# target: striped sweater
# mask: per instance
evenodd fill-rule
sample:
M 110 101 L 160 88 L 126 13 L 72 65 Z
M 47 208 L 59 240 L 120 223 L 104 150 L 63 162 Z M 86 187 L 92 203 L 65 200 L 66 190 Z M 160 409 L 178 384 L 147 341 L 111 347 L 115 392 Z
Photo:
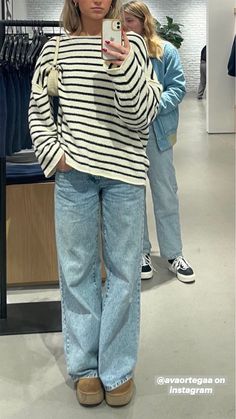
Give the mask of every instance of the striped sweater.
M 132 47 L 129 55 L 120 67 L 116 67 L 105 64 L 101 56 L 101 36 L 84 37 L 65 35 L 61 37 L 58 59 L 59 77 L 59 110 L 56 124 L 53 117 L 52 99 L 48 96 L 47 89 L 48 70 L 53 62 L 56 40 L 54 36 L 44 47 L 38 60 L 32 82 L 32 88 L 29 112 L 29 125 L 36 156 L 47 178 L 55 173 L 57 164 L 64 153 L 66 163 L 76 170 L 125 182 L 144 186 L 149 163 L 145 151 L 149 130 L 148 126 L 155 117 L 158 107 L 161 90 L 161 86 L 157 80 L 143 40 L 140 36 L 132 33 L 128 37 Z

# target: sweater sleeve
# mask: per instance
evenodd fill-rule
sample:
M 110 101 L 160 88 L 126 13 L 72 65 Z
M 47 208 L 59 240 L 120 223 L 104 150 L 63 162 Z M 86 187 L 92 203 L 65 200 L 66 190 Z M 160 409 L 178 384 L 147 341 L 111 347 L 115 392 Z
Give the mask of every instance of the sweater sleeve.
M 146 46 L 142 38 L 135 34 L 128 34 L 129 40 L 131 45 L 131 49 L 129 55 L 120 67 L 106 68 L 107 73 L 110 77 L 114 86 L 115 94 L 114 100 L 115 102 L 116 111 L 119 117 L 131 130 L 138 131 L 148 127 L 155 117 L 158 109 L 162 87 L 158 81 L 147 53 Z
M 167 44 L 164 49 L 164 55 L 162 59 L 164 60 L 164 73 L 163 92 L 161 98 L 159 110 L 159 114 L 167 114 L 177 107 L 181 102 L 186 92 L 185 83 L 185 79 L 179 55 L 177 50 L 174 46 Z
M 31 95 L 29 109 L 29 124 L 31 136 L 36 156 L 44 172 L 46 177 L 52 176 L 56 170 L 56 166 L 64 153 L 58 140 L 57 131 L 57 127 L 54 121 L 52 99 L 48 96 L 47 89 L 48 70 L 53 59 L 53 52 L 55 48 L 55 42 L 52 38 L 44 47 L 37 61 L 32 81 Z

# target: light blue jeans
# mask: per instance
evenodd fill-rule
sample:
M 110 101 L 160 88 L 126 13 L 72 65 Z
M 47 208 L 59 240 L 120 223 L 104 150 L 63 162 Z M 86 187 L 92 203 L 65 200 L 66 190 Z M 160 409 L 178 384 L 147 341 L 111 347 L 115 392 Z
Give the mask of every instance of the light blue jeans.
M 150 126 L 149 138 L 147 148 L 147 153 L 150 163 L 148 174 L 152 196 L 156 226 L 157 238 L 160 250 L 161 257 L 168 259 L 173 259 L 182 254 L 182 245 L 179 211 L 179 204 L 177 192 L 177 185 L 174 165 L 173 164 L 173 147 L 167 150 L 162 152 L 158 148 L 155 135 L 152 126 Z M 147 216 L 145 210 L 144 231 L 144 242 L 143 253 L 151 253 L 151 242 L 150 244 L 147 222 Z
M 60 283 L 62 302 L 62 312 L 64 343 L 68 372 L 72 379 L 76 381 L 81 377 L 100 377 L 106 390 L 112 390 L 131 378 L 137 361 L 140 318 L 140 298 L 141 260 L 143 241 L 144 199 L 144 187 L 127 184 L 122 182 L 83 173 L 73 169 L 67 173 L 57 172 L 55 190 L 55 209 L 56 237 L 60 276 Z M 106 287 L 103 293 L 100 269 L 100 252 L 99 247 L 100 217 L 102 221 L 103 241 L 103 253 L 107 276 Z

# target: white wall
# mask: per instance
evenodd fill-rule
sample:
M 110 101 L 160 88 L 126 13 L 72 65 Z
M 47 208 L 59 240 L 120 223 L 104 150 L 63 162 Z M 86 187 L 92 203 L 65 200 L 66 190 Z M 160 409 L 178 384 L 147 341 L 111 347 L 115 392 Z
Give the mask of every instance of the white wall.
M 13 0 L 14 15 L 14 19 L 19 19 L 40 20 L 59 20 L 62 9 L 64 2 L 63 0 Z
M 25 0 L 13 0 L 13 19 L 15 19 L 22 20 L 27 19 L 27 9 Z
M 235 28 L 235 22 L 234 7 L 236 7 L 236 0 L 208 0 L 207 15 L 207 43 L 208 47 L 207 70 L 207 131 L 210 133 L 234 133 L 235 121 L 234 105 L 235 101 L 235 78 L 228 76 L 227 70 L 227 66 L 233 41 Z
M 202 48 L 206 43 L 206 12 L 207 0 L 143 0 L 149 6 L 152 13 L 162 24 L 166 24 L 166 16 L 173 17 L 175 22 L 185 25 L 181 28 L 184 41 L 179 51 L 185 74 L 187 91 L 196 93 L 199 83 L 199 79 L 200 75 L 199 71 L 200 63 L 200 53 Z

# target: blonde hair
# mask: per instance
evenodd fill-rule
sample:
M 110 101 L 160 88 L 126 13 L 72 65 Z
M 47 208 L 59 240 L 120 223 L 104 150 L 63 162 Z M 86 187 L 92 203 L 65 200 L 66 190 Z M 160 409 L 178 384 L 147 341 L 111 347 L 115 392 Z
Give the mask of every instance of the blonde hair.
M 74 0 L 65 0 L 64 2 L 64 6 L 61 14 L 61 18 L 62 24 L 66 32 L 70 34 L 76 32 L 80 33 L 82 29 L 79 7 L 76 7 L 73 1 Z M 113 19 L 120 18 L 121 12 L 121 0 L 112 0 L 111 7 L 111 8 L 106 16 L 106 18 Z
M 157 35 L 156 30 L 155 20 L 146 4 L 140 1 L 131 1 L 123 5 L 123 11 L 136 17 L 140 19 L 143 24 L 143 33 L 142 35 L 146 43 L 148 52 L 151 57 L 155 57 L 159 59 L 163 56 L 163 48 L 161 42 L 161 38 Z

